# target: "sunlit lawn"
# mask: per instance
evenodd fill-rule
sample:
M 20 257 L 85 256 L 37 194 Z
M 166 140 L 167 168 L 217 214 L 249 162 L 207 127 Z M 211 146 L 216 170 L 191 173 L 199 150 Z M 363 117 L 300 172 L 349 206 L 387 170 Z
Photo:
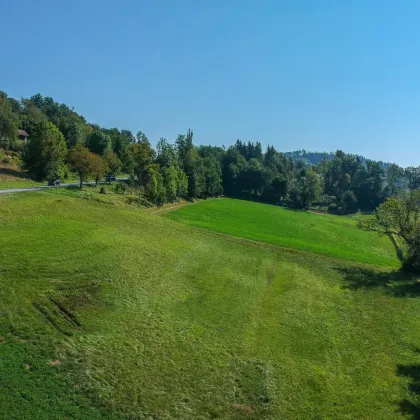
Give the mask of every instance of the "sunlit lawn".
M 398 267 L 399 263 L 395 250 L 390 240 L 386 237 L 380 237 L 374 233 L 361 231 L 357 228 L 354 220 L 350 217 L 290 210 L 277 206 L 240 200 L 226 199 L 214 199 L 201 202 L 191 206 L 186 206 L 166 214 L 167 217 L 190 226 L 195 226 L 231 235 L 268 243 L 284 247 L 317 253 L 334 257 L 381 266 Z
M 247 419 L 356 418 L 387 419 L 402 418 L 402 409 L 413 419 L 420 404 L 413 385 L 419 380 L 420 338 L 418 289 L 414 279 L 386 268 L 381 269 L 315 254 L 284 250 L 239 238 L 241 231 L 247 239 L 258 234 L 257 228 L 236 230 L 231 237 L 193 228 L 144 211 L 100 203 L 71 191 L 48 191 L 0 197 L 0 418 L 72 418 Z M 345 240 L 343 255 L 362 260 L 360 255 L 371 252 L 374 264 L 395 265 L 390 247 L 384 242 L 372 238 L 373 252 L 368 244 L 356 254 L 348 254 L 350 246 Z M 352 220 L 317 216 L 323 232 L 330 226 L 334 234 L 352 232 Z M 280 210 L 279 217 L 291 237 L 291 225 L 297 221 L 310 226 L 314 216 Z M 210 223 L 221 211 L 211 201 L 184 208 L 173 213 L 200 210 Z M 268 212 L 258 221 L 262 232 L 269 232 L 276 218 Z M 314 247 L 317 228 L 313 226 L 312 236 Z M 232 221 L 232 229 L 239 229 L 239 224 Z M 237 218 L 246 221 L 246 216 L 239 213 Z M 255 204 L 249 203 L 253 215 Z

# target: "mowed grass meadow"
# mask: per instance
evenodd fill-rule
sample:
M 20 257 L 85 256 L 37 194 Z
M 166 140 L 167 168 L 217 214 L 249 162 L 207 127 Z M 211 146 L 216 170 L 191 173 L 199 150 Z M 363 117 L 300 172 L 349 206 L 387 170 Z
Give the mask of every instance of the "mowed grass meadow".
M 420 380 L 420 303 L 416 278 L 395 271 L 396 261 L 387 239 L 356 231 L 349 218 L 289 212 L 274 207 L 283 226 L 288 226 L 289 242 L 274 242 L 272 206 L 261 217 L 257 226 L 240 228 L 240 218 L 245 224 L 247 208 L 252 214 L 265 205 L 227 200 L 215 200 L 194 204 L 160 216 L 137 209 L 101 203 L 91 199 L 83 199 L 64 189 L 0 196 L 0 418 L 15 419 L 83 418 L 188 419 L 376 419 L 417 418 L 420 412 L 419 384 Z M 206 222 L 220 227 L 232 220 L 228 236 L 196 227 L 192 213 L 207 215 Z M 331 237 L 354 235 L 343 239 L 344 252 L 337 241 L 335 247 L 319 246 L 322 231 Z M 307 246 L 303 246 L 303 232 L 293 246 L 291 225 L 306 222 Z M 223 205 L 227 207 L 224 223 L 219 215 Z M 242 208 L 235 219 L 234 208 Z M 351 237 L 356 250 L 351 253 Z M 288 251 L 275 245 L 290 246 Z
M 187 225 L 199 227 L 230 235 L 268 243 L 283 247 L 312 252 L 353 261 L 382 266 L 399 267 L 399 262 L 396 256 L 395 249 L 388 237 L 380 237 L 374 233 L 370 233 L 359 230 L 351 216 L 343 217 L 326 214 L 288 210 L 281 207 L 242 200 L 226 199 L 212 199 L 193 205 L 184 207 L 176 211 L 167 213 L 168 217 Z

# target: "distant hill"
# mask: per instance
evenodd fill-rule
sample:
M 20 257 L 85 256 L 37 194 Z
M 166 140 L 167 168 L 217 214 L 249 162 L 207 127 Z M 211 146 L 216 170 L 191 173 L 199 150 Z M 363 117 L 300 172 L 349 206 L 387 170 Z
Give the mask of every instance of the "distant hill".
M 283 152 L 285 156 L 294 160 L 303 160 L 313 165 L 320 163 L 323 159 L 327 159 L 331 161 L 335 157 L 335 152 L 314 152 L 303 150 L 299 150 L 288 152 Z M 379 161 L 377 162 L 385 169 L 391 164 L 387 162 Z M 360 155 L 356 155 L 361 159 L 364 164 L 368 159 Z

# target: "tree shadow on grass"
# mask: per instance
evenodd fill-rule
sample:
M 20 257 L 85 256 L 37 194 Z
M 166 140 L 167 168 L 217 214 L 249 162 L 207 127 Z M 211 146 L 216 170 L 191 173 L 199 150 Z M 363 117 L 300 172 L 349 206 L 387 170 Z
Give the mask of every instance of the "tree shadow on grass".
M 412 400 L 404 399 L 399 404 L 399 411 L 404 415 L 409 416 L 413 419 L 417 420 L 420 419 L 420 402 L 419 398 L 420 392 L 420 365 L 419 364 L 415 365 L 397 365 L 397 375 L 410 378 L 410 382 L 408 388 L 412 395 Z
M 30 174 L 10 168 L 0 168 L 0 175 L 7 175 L 12 176 L 16 178 L 26 179 L 30 179 L 31 178 Z
M 411 298 L 420 297 L 420 276 L 400 270 L 388 271 L 383 271 L 359 267 L 336 267 L 335 270 L 342 274 L 346 283 L 343 288 L 354 290 L 362 290 L 381 289 L 385 293 L 397 297 L 402 297 Z M 396 374 L 401 377 L 409 378 L 408 390 L 410 394 L 409 398 L 404 399 L 399 402 L 397 411 L 408 418 L 415 420 L 420 420 L 420 364 L 414 364 L 410 365 L 398 365 L 396 369 Z M 420 353 L 420 348 L 415 348 L 414 353 Z
M 385 292 L 397 297 L 416 297 L 420 296 L 420 276 L 400 270 L 390 271 L 381 271 L 367 268 L 357 267 L 336 267 L 335 270 L 342 274 L 346 283 L 343 288 L 354 290 L 367 289 L 382 288 Z

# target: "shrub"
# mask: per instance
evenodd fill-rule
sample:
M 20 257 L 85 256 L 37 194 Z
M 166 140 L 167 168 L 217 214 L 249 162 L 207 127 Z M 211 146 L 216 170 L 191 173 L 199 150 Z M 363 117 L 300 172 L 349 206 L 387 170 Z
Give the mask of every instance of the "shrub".
M 125 183 L 121 182 L 116 182 L 114 187 L 115 193 L 120 194 L 124 194 L 126 192 L 127 186 Z
M 328 209 L 328 213 L 333 214 L 338 214 L 339 212 L 339 208 L 337 204 L 335 203 L 331 203 L 330 205 L 329 203 Z
M 344 213 L 349 213 L 355 211 L 357 202 L 357 197 L 352 191 L 348 190 L 344 192 L 344 193 L 341 200 Z

